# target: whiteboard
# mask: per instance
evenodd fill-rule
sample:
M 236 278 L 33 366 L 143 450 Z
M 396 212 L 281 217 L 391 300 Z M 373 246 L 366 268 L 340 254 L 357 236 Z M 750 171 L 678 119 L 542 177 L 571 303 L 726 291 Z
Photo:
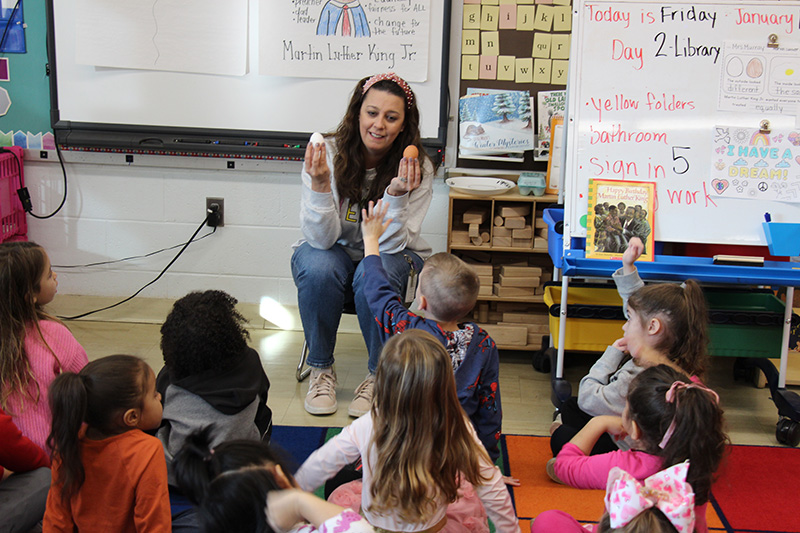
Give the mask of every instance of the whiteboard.
M 259 10 L 276 9 L 275 0 L 238 0 L 230 6 L 246 3 L 247 15 L 239 31 L 247 35 L 246 57 L 247 69 L 243 76 L 135 68 L 111 68 L 78 63 L 78 57 L 86 57 L 85 49 L 78 55 L 77 43 L 86 42 L 76 32 L 100 31 L 101 20 L 76 20 L 77 8 L 84 0 L 48 0 L 50 70 L 54 129 L 65 128 L 91 135 L 96 131 L 141 132 L 163 128 L 176 137 L 175 132 L 183 130 L 200 135 L 207 131 L 214 135 L 227 133 L 247 139 L 247 132 L 283 135 L 289 138 L 303 138 L 312 131 L 332 131 L 338 125 L 357 80 L 364 76 L 393 70 L 403 77 L 403 66 L 386 59 L 372 60 L 365 54 L 359 62 L 340 66 L 348 79 L 306 78 L 259 74 L 259 52 L 264 50 L 259 41 Z M 361 5 L 384 9 L 421 4 L 426 10 L 419 14 L 429 20 L 427 67 L 423 76 L 416 76 L 420 81 L 410 83 L 420 107 L 422 137 L 431 145 L 445 143 L 449 41 L 444 38 L 450 24 L 450 0 L 360 0 Z M 225 9 L 226 2 L 188 2 L 185 9 Z M 306 12 L 311 17 L 324 1 L 287 2 Z M 113 2 L 108 9 L 123 9 L 125 3 Z M 64 142 L 77 137 L 73 134 L 58 137 Z M 113 134 L 105 136 L 105 142 L 114 143 L 116 138 Z M 375 34 L 370 42 L 380 44 L 381 37 Z M 236 19 L 227 16 L 225 23 Z M 219 43 L 228 42 L 223 35 Z M 154 10 L 158 0 L 152 0 Z
M 586 237 L 587 190 L 590 178 L 639 180 L 656 182 L 655 239 L 661 241 L 757 245 L 766 243 L 760 226 L 767 211 L 775 222 L 800 221 L 800 203 L 731 198 L 719 194 L 708 185 L 713 170 L 715 125 L 758 129 L 760 121 L 768 119 L 774 132 L 799 132 L 800 61 L 794 62 L 793 77 L 789 96 L 782 106 L 731 105 L 726 96 L 724 60 L 736 42 L 764 51 L 770 35 L 775 33 L 781 52 L 797 58 L 800 47 L 800 2 L 758 1 L 743 3 L 707 1 L 701 3 L 611 0 L 579 0 L 574 9 L 570 62 L 565 173 L 565 222 L 572 237 Z M 792 162 L 790 179 L 800 182 L 800 160 Z

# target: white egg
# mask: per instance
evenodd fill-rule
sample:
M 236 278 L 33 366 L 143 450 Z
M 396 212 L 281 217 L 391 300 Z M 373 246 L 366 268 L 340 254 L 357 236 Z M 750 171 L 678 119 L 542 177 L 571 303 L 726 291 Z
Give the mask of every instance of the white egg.
M 324 143 L 324 138 L 322 134 L 318 132 L 314 132 L 310 137 L 310 141 L 313 145 L 314 144 Z

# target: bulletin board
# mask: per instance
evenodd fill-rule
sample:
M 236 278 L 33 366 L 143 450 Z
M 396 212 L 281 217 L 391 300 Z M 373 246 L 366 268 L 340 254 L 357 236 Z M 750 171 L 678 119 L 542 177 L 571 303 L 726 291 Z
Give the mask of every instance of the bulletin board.
M 463 12 L 461 34 L 460 96 L 466 95 L 469 88 L 512 90 L 528 90 L 534 99 L 534 126 L 539 120 L 536 98 L 540 91 L 565 90 L 568 77 L 572 20 L 571 0 L 463 0 Z M 547 161 L 533 162 L 532 152 L 526 152 L 524 163 L 510 163 L 459 158 L 458 165 L 463 167 L 517 169 L 546 169 Z
M 330 132 L 337 127 L 358 78 L 392 70 L 409 81 L 420 109 L 423 145 L 441 150 L 446 142 L 450 13 L 450 0 L 348 0 L 350 17 L 332 19 L 328 0 L 281 1 L 269 0 L 128 0 L 119 3 L 102 0 L 47 0 L 53 124 L 58 144 L 66 148 L 169 153 L 226 153 L 257 157 L 301 158 L 311 131 Z
M 567 119 L 565 224 L 571 237 L 586 236 L 587 195 L 590 178 L 648 181 L 656 183 L 655 239 L 660 241 L 756 245 L 766 244 L 761 225 L 767 212 L 775 223 L 800 221 L 800 3 L 793 1 L 705 2 L 594 1 L 579 0 L 575 3 Z M 763 120 L 769 120 L 769 128 L 761 129 Z

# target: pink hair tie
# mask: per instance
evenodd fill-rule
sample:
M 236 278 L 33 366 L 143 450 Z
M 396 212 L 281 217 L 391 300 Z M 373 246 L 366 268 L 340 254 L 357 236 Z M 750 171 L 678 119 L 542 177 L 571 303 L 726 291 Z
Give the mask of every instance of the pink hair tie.
M 713 397 L 716 404 L 719 405 L 719 397 L 717 393 L 711 389 L 699 383 L 688 383 L 681 381 L 675 381 L 668 390 L 665 395 L 666 403 L 675 403 L 676 407 L 676 415 L 677 411 L 678 398 L 676 397 L 677 391 L 695 388 L 710 393 Z M 675 429 L 675 419 L 674 416 L 672 421 L 659 444 L 660 449 L 664 449 L 667 445 L 673 434 Z
M 374 84 L 380 81 L 387 80 L 392 81 L 400 87 L 404 93 L 408 110 L 411 108 L 414 98 L 413 93 L 405 80 L 404 80 L 393 72 L 387 72 L 389 73 L 378 74 L 371 77 L 365 82 L 362 88 L 362 95 L 366 93 Z

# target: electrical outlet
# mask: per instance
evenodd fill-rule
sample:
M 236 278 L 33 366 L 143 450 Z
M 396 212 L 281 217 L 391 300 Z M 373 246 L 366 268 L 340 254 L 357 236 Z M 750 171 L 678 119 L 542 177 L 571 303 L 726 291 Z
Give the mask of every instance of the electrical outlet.
M 210 227 L 220 227 L 224 226 L 224 198 L 208 197 L 206 199 L 206 214 L 208 215 L 207 224 Z

